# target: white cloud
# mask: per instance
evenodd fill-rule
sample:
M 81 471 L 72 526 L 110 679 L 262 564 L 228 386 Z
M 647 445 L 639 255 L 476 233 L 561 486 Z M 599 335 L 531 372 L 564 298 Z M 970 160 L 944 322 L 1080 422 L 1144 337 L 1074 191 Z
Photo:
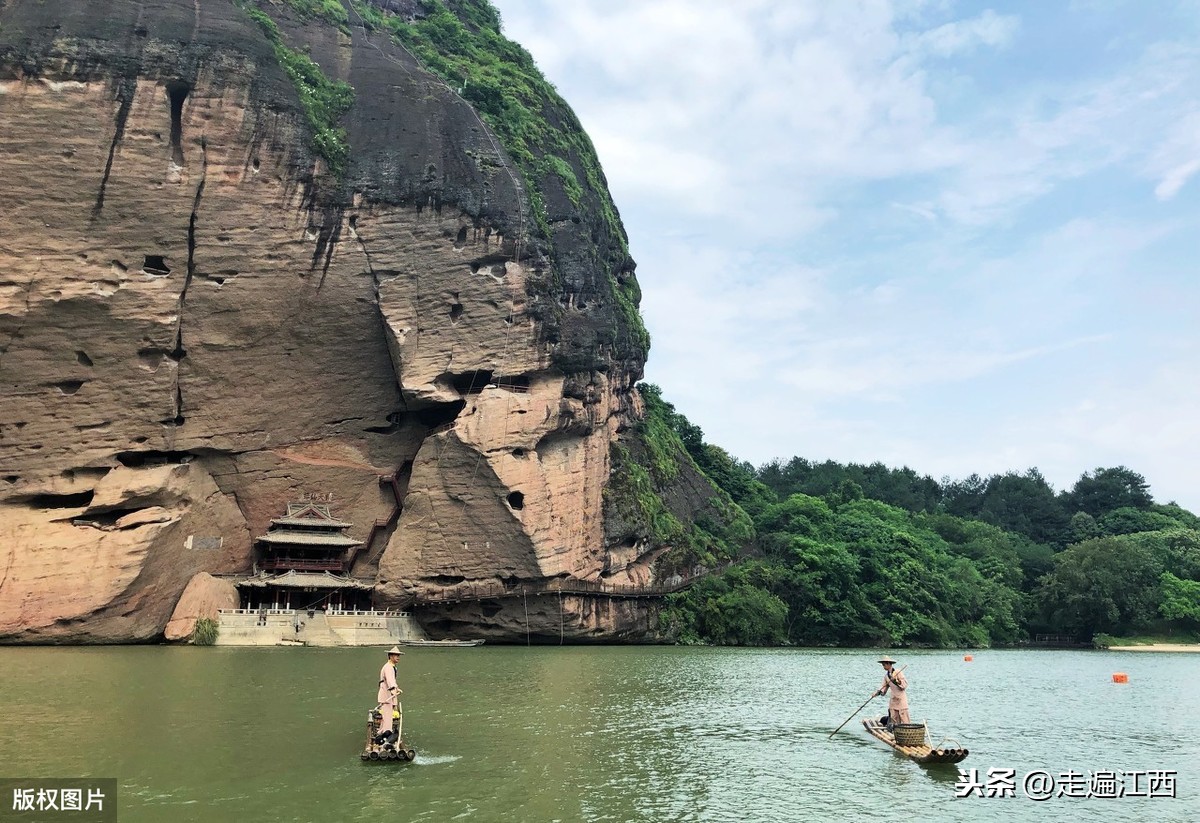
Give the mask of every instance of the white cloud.
M 509 34 L 527 46 L 591 133 L 630 235 L 654 346 L 646 375 L 715 442 L 744 459 L 802 456 L 910 465 L 936 476 L 1040 468 L 1061 487 L 1089 468 L 1122 463 L 1146 474 L 1155 491 L 1200 511 L 1200 496 L 1186 480 L 1187 466 L 1200 464 L 1200 438 L 1190 422 L 1199 399 L 1182 376 L 1196 372 L 1196 330 L 1185 309 L 1200 300 L 1192 259 L 1177 254 L 1200 220 L 1200 202 L 1189 185 L 1200 170 L 1200 51 L 1183 31 L 1153 24 L 1137 7 L 1029 5 L 1021 15 L 963 12 L 956 2 L 796 2 L 689 0 L 499 0 Z M 1133 14 L 1137 27 L 1115 18 Z
M 1200 169 L 1200 111 L 1196 111 L 1180 119 L 1169 131 L 1166 138 L 1157 148 L 1149 160 L 1150 172 L 1161 179 L 1153 191 L 1160 201 L 1171 200 Z
M 980 46 L 997 48 L 1009 45 L 1019 26 L 1019 17 L 998 15 L 990 9 L 975 18 L 952 22 L 918 34 L 915 39 L 917 49 L 939 57 L 948 57 L 970 51 Z

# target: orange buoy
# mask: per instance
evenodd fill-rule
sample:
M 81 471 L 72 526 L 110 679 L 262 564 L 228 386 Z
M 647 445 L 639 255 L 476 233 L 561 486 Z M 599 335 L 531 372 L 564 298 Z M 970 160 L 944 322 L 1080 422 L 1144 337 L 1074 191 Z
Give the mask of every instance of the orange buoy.
M 1112 674 L 1112 681 L 1115 683 L 1128 683 L 1128 675 L 1122 672 L 1118 672 Z
M 965 655 L 962 659 L 966 662 L 970 662 L 974 659 L 972 655 Z

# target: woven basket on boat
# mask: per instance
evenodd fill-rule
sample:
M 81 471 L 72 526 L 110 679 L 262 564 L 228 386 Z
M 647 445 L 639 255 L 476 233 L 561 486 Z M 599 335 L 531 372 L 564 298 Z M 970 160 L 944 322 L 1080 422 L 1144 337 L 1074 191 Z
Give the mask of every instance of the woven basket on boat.
M 906 723 L 901 724 L 896 724 L 893 728 L 893 734 L 897 744 L 903 746 L 920 746 L 925 744 L 925 726 L 922 724 Z

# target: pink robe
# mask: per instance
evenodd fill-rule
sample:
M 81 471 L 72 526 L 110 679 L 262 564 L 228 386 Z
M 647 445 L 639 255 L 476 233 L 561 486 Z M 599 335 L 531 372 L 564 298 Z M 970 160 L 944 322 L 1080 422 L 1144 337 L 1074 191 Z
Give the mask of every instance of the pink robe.
M 907 681 L 903 673 L 893 669 L 890 676 L 886 675 L 880 690 L 889 695 L 888 713 L 892 723 L 910 723 L 907 695 Z M 891 683 L 894 677 L 896 684 Z
M 393 729 L 394 720 L 393 715 L 396 710 L 398 699 L 394 692 L 397 688 L 396 673 L 395 665 L 389 660 L 381 667 L 377 699 L 380 703 L 379 710 L 382 715 L 377 734 Z

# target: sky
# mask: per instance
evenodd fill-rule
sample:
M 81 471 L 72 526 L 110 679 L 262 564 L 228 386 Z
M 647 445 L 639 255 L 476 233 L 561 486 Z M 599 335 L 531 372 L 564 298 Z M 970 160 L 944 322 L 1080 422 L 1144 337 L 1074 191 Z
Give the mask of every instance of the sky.
M 949 0 L 496 0 L 507 36 L 523 45 L 578 115 L 594 142 L 626 230 L 643 292 L 642 313 L 653 340 L 645 376 L 716 445 L 758 466 L 774 458 L 885 464 L 954 479 L 1038 468 L 1056 490 L 1069 489 L 1085 470 L 1123 465 L 1145 476 L 1156 499 L 1200 510 L 1200 0 L 1016 2 L 995 5 Z

